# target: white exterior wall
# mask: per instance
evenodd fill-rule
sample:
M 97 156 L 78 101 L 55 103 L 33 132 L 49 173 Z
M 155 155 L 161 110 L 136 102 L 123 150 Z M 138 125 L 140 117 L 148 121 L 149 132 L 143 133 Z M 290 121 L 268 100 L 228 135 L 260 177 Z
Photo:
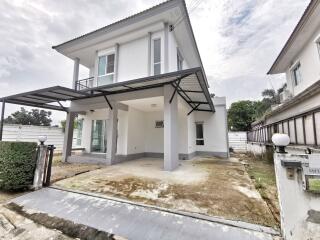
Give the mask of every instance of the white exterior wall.
M 152 153 L 163 153 L 164 149 L 164 133 L 163 128 L 155 128 L 155 121 L 164 119 L 164 115 L 162 110 L 157 112 L 149 112 L 145 113 L 146 117 L 146 121 L 145 130 L 146 134 L 145 145 L 145 152 Z
M 148 76 L 148 38 L 146 35 L 144 38 L 140 38 L 133 41 L 128 42 L 124 44 L 119 45 L 119 55 L 118 76 L 117 82 L 125 81 L 142 77 Z
M 145 151 L 145 147 L 146 129 L 145 130 L 146 122 L 146 114 L 143 112 L 138 110 L 131 107 L 129 107 L 128 114 L 128 135 L 127 154 L 143 153 Z
M 195 122 L 204 122 L 204 145 L 196 145 L 196 151 L 205 152 L 224 153 L 228 153 L 227 120 L 227 115 L 225 101 L 225 97 L 218 98 L 217 96 L 214 100 L 215 108 L 216 112 L 214 114 L 207 112 L 195 112 Z
M 288 88 L 291 93 L 295 96 L 320 79 L 320 60 L 319 51 L 316 43 L 314 40 L 320 37 L 320 27 L 317 30 L 309 40 L 308 43 L 292 61 L 292 66 L 286 70 L 286 75 Z M 301 66 L 302 82 L 295 87 L 292 74 L 292 67 L 298 62 L 300 62 Z
M 148 76 L 148 70 L 149 62 L 148 64 L 149 55 L 150 53 L 150 59 L 151 75 L 153 75 L 153 40 L 157 39 L 161 39 L 161 73 L 165 73 L 165 37 L 164 30 L 151 33 L 151 48 L 149 54 L 148 47 L 149 36 L 147 35 L 143 37 L 126 42 L 119 45 L 118 54 L 118 65 L 116 75 L 117 75 L 116 80 L 117 82 L 126 81 L 139 78 Z M 173 32 L 168 32 L 168 72 L 177 71 L 177 50 L 178 46 Z M 98 57 L 106 54 L 115 53 L 115 46 L 97 51 L 95 63 L 92 64 L 96 66 L 89 69 L 89 77 L 97 76 L 98 62 Z M 183 69 L 188 69 L 188 64 L 184 58 L 183 65 Z
M 193 156 L 197 152 L 206 153 L 214 155 L 226 156 L 228 152 L 228 145 L 225 98 L 216 98 L 215 102 L 216 113 L 202 112 L 194 112 L 187 116 L 187 114 L 190 109 L 186 107 L 184 103 L 179 102 L 178 115 L 178 149 L 180 154 Z M 141 111 L 129 106 L 128 111 L 119 110 L 118 117 L 118 132 L 117 155 L 129 155 L 141 153 L 163 153 L 164 149 L 164 128 L 155 128 L 155 121 L 164 119 L 164 111 L 148 112 Z M 84 120 L 82 134 L 82 147 L 85 147 L 86 152 L 90 152 L 91 142 L 91 136 L 92 120 L 106 120 L 106 124 L 108 125 L 109 112 L 108 109 L 100 109 L 93 112 L 87 111 L 86 115 L 81 116 Z M 196 139 L 195 122 L 204 122 L 204 136 L 205 146 L 196 146 Z

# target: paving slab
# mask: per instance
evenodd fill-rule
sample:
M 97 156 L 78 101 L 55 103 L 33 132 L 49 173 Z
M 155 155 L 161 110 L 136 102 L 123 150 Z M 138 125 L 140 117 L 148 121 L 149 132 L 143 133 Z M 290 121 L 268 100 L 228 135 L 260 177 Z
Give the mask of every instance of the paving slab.
M 150 208 L 114 200 L 107 199 L 51 188 L 47 188 L 15 198 L 12 202 L 23 207 L 26 210 L 41 212 L 81 224 L 87 225 L 94 228 L 121 236 L 128 239 L 159 239 L 168 240 L 175 239 L 192 240 L 196 239 L 235 240 L 259 240 L 264 239 L 269 240 L 273 239 L 272 235 L 267 233 L 230 226 L 205 220 Z

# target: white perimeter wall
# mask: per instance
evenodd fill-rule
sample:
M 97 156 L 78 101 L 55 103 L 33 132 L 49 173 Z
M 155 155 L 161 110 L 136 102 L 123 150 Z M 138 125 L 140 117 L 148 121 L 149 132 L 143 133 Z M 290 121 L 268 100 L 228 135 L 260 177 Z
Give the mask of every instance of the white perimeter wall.
M 247 148 L 247 133 L 245 132 L 228 132 L 229 143 L 229 147 L 233 149 L 236 152 L 246 152 Z
M 288 178 L 287 170 L 281 164 L 281 160 L 292 160 L 310 163 L 308 159 L 308 155 L 274 154 L 275 168 L 278 192 L 280 206 L 281 224 L 281 229 L 285 239 L 288 240 L 316 239 L 320 239 L 320 224 L 317 224 L 308 219 L 311 210 L 320 212 L 320 204 L 319 195 L 308 192 L 303 190 L 302 181 L 302 170 L 298 171 L 296 167 L 294 170 L 294 175 L 293 179 Z M 320 154 L 312 154 L 316 159 L 320 161 Z
M 64 134 L 62 128 L 54 127 L 33 126 L 25 125 L 17 125 L 5 124 L 3 131 L 3 141 L 9 141 L 32 142 L 38 142 L 38 137 L 43 135 L 47 136 L 46 144 L 53 144 L 58 152 L 62 151 L 63 144 L 64 138 Z M 75 130 L 73 136 L 73 146 L 76 147 L 77 130 Z

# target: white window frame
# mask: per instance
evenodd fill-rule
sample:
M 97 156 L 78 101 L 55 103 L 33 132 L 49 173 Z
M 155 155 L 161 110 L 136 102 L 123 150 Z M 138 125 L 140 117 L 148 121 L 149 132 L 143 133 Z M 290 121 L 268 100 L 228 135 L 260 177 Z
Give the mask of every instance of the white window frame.
M 109 52 L 105 54 L 103 54 L 98 56 L 98 65 L 97 69 L 98 67 L 97 76 L 97 86 L 98 84 L 98 80 L 100 77 L 111 76 L 111 75 L 113 76 L 112 81 L 113 83 L 115 80 L 115 66 L 116 56 L 115 52 Z M 105 70 L 105 74 L 103 75 L 99 75 L 99 61 L 101 57 L 105 57 L 106 59 Z M 109 55 L 114 55 L 114 63 L 113 72 L 109 73 L 107 73 L 108 60 L 108 56 L 111 56 Z
M 196 132 L 196 145 L 199 146 L 203 146 L 205 145 L 204 136 L 204 123 L 202 122 L 195 122 Z M 201 125 L 202 127 L 202 136 L 203 134 L 202 138 L 198 138 L 197 135 L 197 125 Z M 198 144 L 198 141 L 203 141 L 203 144 Z
M 157 64 L 161 65 L 160 66 L 160 72 L 159 74 L 163 73 L 162 72 L 162 41 L 161 37 L 156 37 L 158 38 L 153 38 L 152 41 L 152 67 L 153 65 L 152 69 L 153 75 L 155 75 L 155 71 L 154 71 L 156 63 Z M 160 40 L 160 61 L 158 62 L 154 62 L 155 54 L 155 44 L 154 44 L 156 40 Z
M 291 67 L 290 72 L 291 70 L 291 77 L 293 82 L 293 86 L 295 87 L 299 85 L 301 85 L 299 84 L 303 81 L 302 76 L 301 69 L 301 65 L 300 61 L 298 61 Z M 300 78 L 300 82 L 297 82 L 297 81 L 296 77 L 295 72 L 299 67 L 300 76 L 301 80 Z

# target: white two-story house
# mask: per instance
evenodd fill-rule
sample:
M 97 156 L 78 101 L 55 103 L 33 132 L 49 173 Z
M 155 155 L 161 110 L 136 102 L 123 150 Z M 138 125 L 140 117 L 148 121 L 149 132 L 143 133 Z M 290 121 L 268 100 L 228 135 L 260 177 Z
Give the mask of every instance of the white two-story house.
M 262 121 L 256 123 L 253 139 L 258 142 L 265 141 L 270 141 L 272 134 L 276 132 L 285 133 L 289 135 L 293 145 L 307 145 L 311 147 L 319 147 L 320 143 L 320 47 L 320 1 L 312 0 L 306 9 L 298 24 L 297 25 L 267 74 L 286 74 L 286 86 L 280 95 L 281 102 L 278 106 L 274 107 L 272 111 L 266 115 Z
M 228 157 L 227 121 L 225 98 L 214 97 L 209 92 L 209 87 L 196 43 L 184 0 L 171 0 L 114 23 L 53 47 L 55 50 L 74 61 L 72 89 L 61 88 L 45 89 L 4 98 L 8 102 L 22 104 L 23 99 L 30 103 L 31 99 L 43 100 L 43 107 L 47 107 L 50 102 L 46 97 L 61 104 L 57 108 L 67 111 L 67 116 L 63 157 L 64 161 L 75 161 L 90 162 L 97 161 L 109 164 L 146 157 L 164 159 L 164 170 L 172 170 L 178 167 L 178 159 L 190 159 L 198 155 L 211 155 Z M 81 127 L 79 137 L 84 153 L 80 155 L 71 155 L 73 126 L 76 116 Z M 82 80 L 78 78 L 80 65 L 89 69 L 89 77 Z M 62 99 L 72 101 L 68 109 L 61 103 Z

